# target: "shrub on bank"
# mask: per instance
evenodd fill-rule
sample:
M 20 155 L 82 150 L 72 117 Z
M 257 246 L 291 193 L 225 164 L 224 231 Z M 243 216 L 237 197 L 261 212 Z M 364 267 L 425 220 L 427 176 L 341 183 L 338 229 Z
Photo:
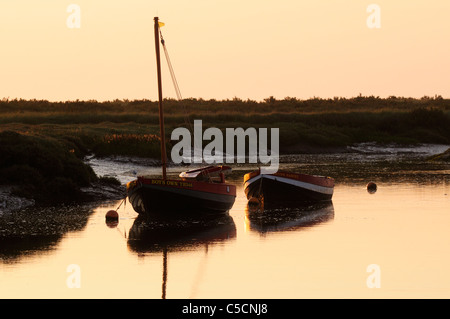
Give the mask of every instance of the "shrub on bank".
M 134 156 L 155 158 L 159 158 L 161 153 L 160 148 L 160 139 L 158 136 L 151 134 L 108 134 L 94 144 L 92 151 L 98 156 L 122 155 L 123 156 Z
M 87 186 L 98 179 L 92 168 L 87 165 L 62 143 L 55 138 L 21 134 L 16 132 L 6 131 L 0 133 L 0 185 L 15 185 L 15 194 L 30 198 L 32 198 L 41 203 L 50 202 L 63 202 L 80 199 L 84 196 L 79 188 Z

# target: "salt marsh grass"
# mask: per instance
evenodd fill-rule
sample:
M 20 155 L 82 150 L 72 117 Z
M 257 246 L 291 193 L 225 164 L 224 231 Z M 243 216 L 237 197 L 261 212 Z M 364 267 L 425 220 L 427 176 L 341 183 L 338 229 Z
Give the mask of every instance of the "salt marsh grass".
M 88 153 L 101 157 L 120 155 L 160 159 L 160 150 L 158 102 L 146 100 L 118 100 L 106 102 L 86 101 L 53 102 L 37 100 L 16 100 L 3 99 L 0 104 L 0 185 L 18 185 L 17 191 L 20 195 L 43 201 L 55 199 L 69 200 L 82 196 L 79 189 L 100 180 L 83 160 Z M 169 99 L 164 101 L 167 149 L 169 155 L 171 149 L 170 132 L 177 127 L 191 128 L 194 120 L 201 119 L 204 127 L 216 127 L 222 130 L 229 128 L 280 128 L 280 153 L 296 153 L 320 151 L 335 151 L 356 143 L 369 142 L 406 144 L 427 143 L 450 144 L 450 100 L 436 96 L 417 99 L 391 97 L 387 99 L 360 96 L 350 99 L 339 98 L 299 100 L 294 98 L 276 99 L 272 97 L 260 102 L 235 98 L 223 101 L 195 99 L 187 99 L 179 101 Z
M 299 145 L 314 147 L 340 147 L 362 142 L 396 143 L 403 144 L 426 143 L 437 143 L 450 144 L 450 100 L 437 96 L 418 99 L 398 97 L 383 98 L 358 96 L 353 98 L 341 98 L 325 99 L 315 98 L 304 100 L 288 97 L 282 100 L 269 97 L 263 101 L 243 100 L 238 98 L 222 100 L 185 99 L 181 101 L 166 99 L 164 103 L 166 134 L 170 137 L 170 131 L 181 126 L 189 128 L 195 119 L 201 119 L 204 125 L 224 129 L 228 127 L 280 128 L 280 150 L 285 153 Z M 0 130 L 10 130 L 22 133 L 36 134 L 58 138 L 72 144 L 77 152 L 95 152 L 102 156 L 116 154 L 160 158 L 158 145 L 159 141 L 154 137 L 159 136 L 158 102 L 149 100 L 79 101 L 53 102 L 42 100 L 15 100 L 3 99 L 0 103 Z

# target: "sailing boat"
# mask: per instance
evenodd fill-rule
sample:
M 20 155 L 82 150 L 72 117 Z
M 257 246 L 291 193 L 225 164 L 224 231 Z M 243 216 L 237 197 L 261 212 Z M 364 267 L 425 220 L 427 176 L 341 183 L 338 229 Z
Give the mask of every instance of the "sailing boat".
M 167 214 L 220 214 L 225 213 L 234 205 L 236 194 L 236 186 L 225 182 L 225 174 L 230 172 L 231 168 L 227 166 L 210 166 L 185 172 L 179 175 L 180 179 L 168 179 L 166 171 L 167 162 L 167 158 L 165 146 L 165 138 L 161 76 L 160 49 L 160 26 L 159 17 L 154 17 L 154 25 L 158 87 L 160 137 L 162 169 L 162 178 L 154 178 L 146 176 L 138 176 L 137 179 L 132 181 L 127 184 L 127 196 L 135 211 L 140 214 L 158 214 L 162 213 Z

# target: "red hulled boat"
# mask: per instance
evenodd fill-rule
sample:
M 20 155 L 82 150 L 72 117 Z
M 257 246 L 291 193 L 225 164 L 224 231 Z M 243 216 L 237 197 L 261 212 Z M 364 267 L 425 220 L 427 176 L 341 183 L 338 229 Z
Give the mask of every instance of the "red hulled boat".
M 225 173 L 231 171 L 231 168 L 226 166 L 211 166 L 203 168 L 189 171 L 180 174 L 181 179 L 173 179 L 153 178 L 142 176 L 127 184 L 127 190 L 129 199 L 135 211 L 140 214 L 165 213 L 169 214 L 173 213 L 178 214 L 206 214 L 227 212 L 234 205 L 236 194 L 236 186 L 225 182 Z

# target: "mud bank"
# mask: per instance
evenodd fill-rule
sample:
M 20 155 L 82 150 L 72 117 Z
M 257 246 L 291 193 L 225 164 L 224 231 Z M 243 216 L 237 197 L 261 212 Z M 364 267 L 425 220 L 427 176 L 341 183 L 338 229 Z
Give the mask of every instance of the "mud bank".
M 77 202 L 77 203 L 86 205 L 93 204 L 104 201 L 111 201 L 124 199 L 126 196 L 126 189 L 125 185 L 115 185 L 99 182 L 87 187 L 82 188 L 83 199 Z M 43 207 L 60 207 L 69 204 L 74 204 L 70 202 L 54 204 L 40 205 L 35 200 L 19 196 L 14 193 L 14 186 L 0 186 L 0 218 L 6 214 L 36 206 Z
M 17 210 L 29 207 L 35 205 L 35 200 L 29 199 L 12 194 L 13 186 L 0 186 L 0 217 L 7 213 Z
M 429 160 L 434 161 L 441 161 L 450 162 L 450 148 L 444 152 L 430 157 Z

